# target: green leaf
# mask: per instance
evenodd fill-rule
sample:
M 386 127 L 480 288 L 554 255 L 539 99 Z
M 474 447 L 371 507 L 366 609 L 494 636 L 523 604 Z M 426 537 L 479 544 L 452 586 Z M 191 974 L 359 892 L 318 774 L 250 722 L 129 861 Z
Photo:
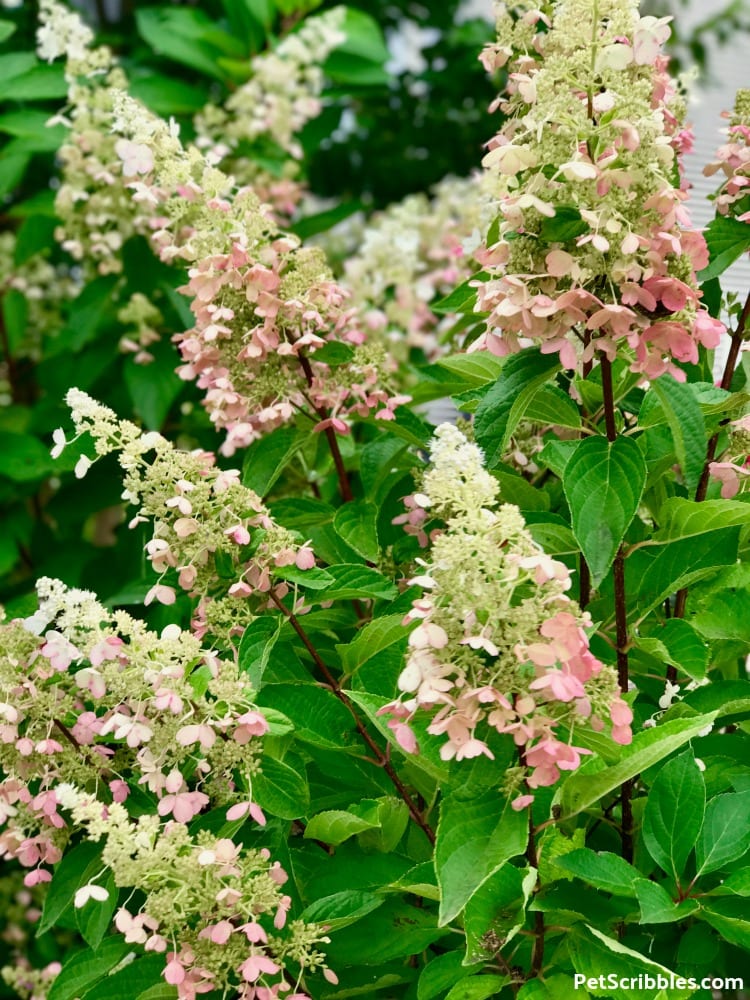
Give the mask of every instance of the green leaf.
M 206 88 L 160 73 L 149 71 L 148 75 L 138 76 L 131 80 L 128 90 L 130 95 L 143 103 L 155 113 L 164 117 L 175 115 L 193 115 L 203 107 L 206 101 Z
M 463 953 L 459 951 L 452 951 L 438 956 L 430 961 L 422 970 L 417 985 L 417 1000 L 432 1000 L 447 989 L 466 976 L 466 967 L 463 963 Z
M 702 473 L 706 451 L 706 427 L 702 411 L 690 384 L 677 382 L 671 375 L 664 375 L 651 381 L 651 387 L 661 403 L 667 418 L 675 447 L 675 452 L 688 492 L 694 494 Z
M 458 915 L 481 885 L 507 861 L 525 852 L 528 831 L 526 811 L 515 812 L 508 801 L 503 802 L 495 789 L 491 789 L 480 796 L 471 798 L 458 793 L 446 796 L 442 802 L 435 845 L 435 867 L 441 894 L 439 924 L 444 927 Z
M 252 688 L 256 693 L 261 690 L 263 675 L 271 653 L 279 637 L 283 622 L 282 616 L 261 615 L 247 626 L 240 642 L 239 651 L 239 668 L 247 677 Z
M 647 974 L 653 978 L 661 975 L 669 987 L 675 975 L 670 970 L 613 938 L 606 935 L 591 925 L 576 925 L 568 932 L 567 943 L 575 972 L 587 977 L 586 988 L 591 995 L 616 1000 L 644 1000 L 644 991 L 637 988 L 638 977 Z M 694 991 L 688 987 L 680 988 L 669 989 L 669 1000 L 687 1000 Z M 666 991 L 656 994 L 649 990 L 649 1000 L 666 1000 Z M 622 985 L 622 980 L 633 981 L 632 989 Z M 614 982 L 607 981 L 610 974 Z
M 346 890 L 314 901 L 300 915 L 301 920 L 326 926 L 330 932 L 335 931 L 354 923 L 380 907 L 386 901 L 384 896 L 361 890 Z
M 57 923 L 63 913 L 72 908 L 75 892 L 101 871 L 102 865 L 101 859 L 102 845 L 89 841 L 83 841 L 71 850 L 67 851 L 54 868 L 53 877 L 46 894 L 42 913 L 37 929 L 37 938 L 43 934 Z
M 15 32 L 17 27 L 13 22 L 4 19 L 0 21 L 0 43 L 6 40 Z
M 253 490 L 262 497 L 268 493 L 293 458 L 309 438 L 310 434 L 291 426 L 286 426 L 277 429 L 268 435 L 264 435 L 260 440 L 252 442 L 246 450 L 243 464 L 242 479 L 243 485 Z
M 136 363 L 132 358 L 128 358 L 124 365 L 124 379 L 135 413 L 141 418 L 147 430 L 161 430 L 172 406 L 184 387 L 184 383 L 175 373 L 169 359 L 173 350 L 169 344 L 152 345 L 151 352 L 154 356 L 154 361 L 146 365 Z
M 330 587 L 334 581 L 334 577 L 327 570 L 317 567 L 305 570 L 300 569 L 293 564 L 288 566 L 274 567 L 274 575 L 292 582 L 309 590 L 320 591 Z
M 697 278 L 702 282 L 718 277 L 740 257 L 746 250 L 750 249 L 750 228 L 747 224 L 727 216 L 717 215 L 708 226 L 704 232 L 709 251 L 710 259 L 709 265 L 697 274 Z
M 293 684 L 269 684 L 264 688 L 259 700 L 261 708 L 267 706 L 283 713 L 294 725 L 296 739 L 309 744 L 335 750 L 356 750 L 353 740 L 354 719 L 351 713 L 329 690 L 316 686 Z
M 589 884 L 614 895 L 633 898 L 634 894 L 634 883 L 640 877 L 639 872 L 619 856 L 608 852 L 595 852 L 588 848 L 579 848 L 554 859 L 556 866 L 570 872 Z
M 139 34 L 156 53 L 187 66 L 194 72 L 198 72 L 215 79 L 224 80 L 225 75 L 218 66 L 218 59 L 226 45 L 220 47 L 215 44 L 217 37 L 220 42 L 234 42 L 231 36 L 220 37 L 224 34 L 217 30 L 213 21 L 202 11 L 196 9 L 161 7 L 136 9 L 136 21 Z
M 105 933 L 109 927 L 118 901 L 118 892 L 111 871 L 107 871 L 105 879 L 97 878 L 97 883 L 107 890 L 108 894 L 107 900 L 101 902 L 93 899 L 88 900 L 83 907 L 75 909 L 76 924 L 82 936 L 89 946 L 96 950 L 102 941 Z
M 700 837 L 696 845 L 696 862 L 698 876 L 720 869 L 741 857 L 750 849 L 750 791 L 720 795 L 710 800 L 706 808 L 704 821 Z
M 699 906 L 696 900 L 688 899 L 676 903 L 663 886 L 646 879 L 640 878 L 635 882 L 635 889 L 641 913 L 640 924 L 671 923 L 686 919 L 698 910 Z
M 327 567 L 326 571 L 335 581 L 315 594 L 315 601 L 370 599 L 394 600 L 398 593 L 397 588 L 379 572 L 372 568 L 356 564 L 340 564 Z
M 667 664 L 673 664 L 678 667 L 694 680 L 702 680 L 706 675 L 710 653 L 709 648 L 694 627 L 688 621 L 673 618 L 662 622 L 650 636 L 639 637 L 636 641 L 638 647 Z
M 287 820 L 298 819 L 308 813 L 310 802 L 309 789 L 306 778 L 286 762 L 264 756 L 262 760 L 262 770 L 253 777 L 253 798 L 263 810 L 276 817 Z
M 403 614 L 394 614 L 374 619 L 361 628 L 352 642 L 347 645 L 339 644 L 336 648 L 340 656 L 342 665 L 346 674 L 351 675 L 380 652 L 400 642 L 407 642 L 409 631 L 403 626 Z
M 705 782 L 692 754 L 688 752 L 671 759 L 662 767 L 653 784 L 646 802 L 642 831 L 645 844 L 651 856 L 664 871 L 678 880 L 683 873 L 689 856 L 696 843 L 703 824 L 706 798 Z
M 356 552 L 369 562 L 376 562 L 379 555 L 379 546 L 377 532 L 377 507 L 369 501 L 352 501 L 341 506 L 337 511 L 334 517 L 333 524 L 334 528 L 341 538 Z
M 409 812 L 407 806 L 401 799 L 394 796 L 383 796 L 377 799 L 366 799 L 350 807 L 350 811 L 366 819 L 371 819 L 376 823 L 373 827 L 358 834 L 359 845 L 367 852 L 376 851 L 388 854 L 396 849 L 409 824 Z
M 713 723 L 717 713 L 713 712 L 699 716 L 674 720 L 636 734 L 631 745 L 622 749 L 622 758 L 617 763 L 596 772 L 589 771 L 585 765 L 565 780 L 561 790 L 561 801 L 564 817 L 574 816 L 587 809 L 603 797 L 618 789 L 623 783 L 667 757 Z
M 324 73 L 334 82 L 355 86 L 376 86 L 388 84 L 390 77 L 383 67 L 388 58 L 388 53 L 379 24 L 373 17 L 363 11 L 350 7 L 345 7 L 345 17 L 341 29 L 345 36 L 345 41 L 330 54 L 323 64 Z
M 64 71 L 61 65 L 52 66 L 33 64 L 28 71 L 14 77 L 6 77 L 0 64 L 0 98 L 15 102 L 66 98 L 68 87 L 64 77 Z
M 490 959 L 496 951 L 495 947 L 486 945 L 485 941 L 489 931 L 494 941 L 501 940 L 504 947 L 514 938 L 525 923 L 526 907 L 537 880 L 536 869 L 522 869 L 507 863 L 486 879 L 466 905 L 464 913 L 464 927 L 466 935 L 466 956 L 464 960 L 467 965 L 477 961 Z
M 65 964 L 49 988 L 48 1000 L 74 1000 L 85 993 L 86 989 L 93 986 L 100 980 L 131 950 L 131 946 L 126 943 L 120 935 L 107 938 L 102 942 L 95 952 L 89 949 L 75 953 Z
M 703 900 L 699 917 L 717 931 L 725 941 L 750 952 L 750 919 L 748 919 L 748 905 L 744 898 L 731 898 Z
M 317 814 L 308 821 L 304 834 L 304 838 L 321 841 L 332 846 L 338 846 L 348 839 L 364 831 L 377 827 L 377 821 L 372 821 L 342 810 L 329 810 Z
M 565 243 L 588 231 L 590 227 L 582 218 L 578 209 L 574 206 L 564 206 L 556 206 L 555 216 L 544 218 L 540 232 L 540 238 L 547 243 Z
M 507 449 L 509 440 L 538 391 L 560 368 L 555 355 L 543 354 L 535 348 L 528 348 L 510 357 L 505 363 L 496 383 L 491 387 L 478 406 L 475 416 L 475 431 L 477 442 L 484 451 L 488 467 L 495 467 Z
M 671 497 L 662 504 L 659 510 L 659 529 L 654 537 L 655 541 L 668 542 L 684 538 L 689 538 L 737 525 L 750 525 L 750 504 L 741 501 L 727 500 L 706 500 L 698 502 L 679 497 Z
M 358 967 L 379 965 L 392 959 L 405 957 L 420 953 L 449 932 L 436 926 L 434 912 L 419 908 L 397 899 L 388 899 L 382 906 L 350 926 L 338 931 L 332 938 L 331 944 L 326 947 L 327 957 L 332 967 L 351 966 Z
M 446 996 L 445 1000 L 485 1000 L 492 997 L 497 997 L 502 988 L 510 982 L 510 977 L 503 975 L 484 974 L 468 977 L 460 981 L 452 987 Z
M 140 997 L 141 993 L 157 985 L 164 986 L 163 975 L 165 960 L 163 955 L 154 954 L 139 957 L 118 971 L 102 979 L 92 989 L 81 996 L 81 1000 L 133 1000 L 133 997 Z
M 722 567 L 736 565 L 739 539 L 739 526 L 720 530 L 697 536 L 673 541 L 669 544 L 635 550 L 626 560 L 626 579 L 639 581 L 637 587 L 631 587 L 627 596 L 628 616 L 630 620 L 639 622 L 654 608 L 663 603 L 665 599 L 683 587 L 688 587 Z
M 499 377 L 504 364 L 504 360 L 486 351 L 469 354 L 460 354 L 447 356 L 437 359 L 438 365 L 459 376 L 468 383 L 479 386 L 496 381 Z
M 0 161 L 0 197 L 4 197 L 11 192 L 19 183 L 25 172 L 30 159 L 30 155 L 26 153 L 8 153 L 7 148 Z
M 531 402 L 525 414 L 526 419 L 534 422 L 575 429 L 579 429 L 581 425 L 581 415 L 578 407 L 570 395 L 554 384 L 544 385 Z
M 160 982 L 148 988 L 144 991 L 138 994 L 137 1000 L 177 1000 L 178 995 L 175 988 L 164 982 Z
M 566 466 L 563 477 L 563 488 L 569 503 L 572 517 L 572 529 L 591 571 L 593 585 L 597 586 L 603 580 L 636 513 L 645 484 L 647 471 L 645 461 L 638 445 L 630 438 L 619 437 L 612 443 L 601 437 L 593 436 L 580 441 Z
M 433 312 L 440 314 L 473 313 L 477 295 L 477 282 L 487 280 L 490 276 L 482 273 L 469 277 L 446 296 L 432 303 L 430 307 Z M 467 358 L 478 357 L 478 355 L 466 355 Z

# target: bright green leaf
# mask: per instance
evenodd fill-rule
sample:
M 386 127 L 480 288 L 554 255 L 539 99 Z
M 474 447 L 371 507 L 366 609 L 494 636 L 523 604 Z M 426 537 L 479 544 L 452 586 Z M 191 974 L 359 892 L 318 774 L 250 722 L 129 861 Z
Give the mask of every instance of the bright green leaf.
M 646 480 L 646 465 L 638 445 L 629 438 L 619 437 L 612 443 L 597 435 L 581 440 L 566 466 L 563 477 L 563 486 L 571 511 L 573 531 L 591 571 L 593 585 L 598 586 L 611 566 L 626 532 L 636 513 Z
M 511 808 L 510 802 L 499 797 L 496 789 L 491 789 L 478 797 L 470 798 L 463 794 L 447 795 L 442 802 L 435 849 L 435 866 L 441 893 L 439 924 L 443 926 L 453 920 L 463 909 L 479 887 L 507 861 L 525 852 L 528 831 L 526 811 L 517 812 Z
M 701 834 L 696 845 L 696 864 L 699 875 L 715 871 L 743 856 L 750 848 L 750 791 L 720 795 L 710 800 L 706 808 L 704 821 Z
M 692 753 L 684 753 L 667 762 L 660 770 L 650 790 L 645 809 L 642 831 L 645 844 L 651 856 L 664 871 L 678 879 L 683 874 L 688 858 L 696 843 L 703 824 L 706 796 L 704 779 Z
M 341 506 L 336 512 L 333 522 L 334 529 L 351 548 L 369 562 L 376 562 L 379 555 L 379 548 L 377 532 L 377 508 L 373 503 L 366 501 L 352 501 Z
M 639 876 L 639 872 L 619 856 L 608 852 L 595 852 L 588 848 L 581 848 L 569 852 L 555 859 L 555 865 L 575 875 L 580 879 L 597 888 L 617 896 L 634 897 L 634 882 Z
M 474 424 L 477 441 L 484 451 L 488 467 L 495 468 L 507 449 L 510 438 L 537 393 L 552 377 L 560 366 L 556 357 L 530 348 L 508 358 L 497 380 L 481 401 L 476 411 Z
M 631 745 L 623 749 L 621 758 L 617 763 L 597 771 L 588 771 L 585 765 L 566 779 L 561 790 L 561 800 L 564 816 L 573 816 L 587 809 L 600 799 L 616 790 L 625 782 L 667 757 L 712 724 L 716 717 L 715 713 L 674 720 L 636 734 Z
M 665 412 L 673 438 L 677 460 L 681 468 L 685 484 L 690 494 L 694 494 L 703 470 L 706 450 L 706 429 L 703 414 L 691 386 L 687 383 L 678 382 L 670 375 L 664 375 L 652 381 L 651 385 Z
M 253 798 L 263 810 L 273 816 L 287 820 L 298 819 L 308 812 L 310 803 L 309 788 L 305 776 L 285 762 L 264 756 L 261 764 L 262 770 L 253 777 Z
M 89 948 L 75 953 L 65 964 L 49 988 L 48 1000 L 74 1000 L 104 977 L 125 955 L 131 948 L 120 935 L 104 939 L 95 952 Z

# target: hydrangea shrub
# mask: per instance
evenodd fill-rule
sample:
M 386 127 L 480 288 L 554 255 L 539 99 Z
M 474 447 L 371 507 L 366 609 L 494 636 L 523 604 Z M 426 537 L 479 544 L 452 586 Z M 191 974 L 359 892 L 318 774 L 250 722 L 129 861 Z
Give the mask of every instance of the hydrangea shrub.
M 0 803 L 2 995 L 23 1000 L 324 1000 L 360 996 L 407 1000 L 563 997 L 707 997 L 748 968 L 750 851 L 748 478 L 749 398 L 744 360 L 750 305 L 721 290 L 725 269 L 750 249 L 748 91 L 740 91 L 708 175 L 716 177 L 715 218 L 703 233 L 693 227 L 682 158 L 692 144 L 682 88 L 669 71 L 670 18 L 643 14 L 631 0 L 495 4 L 496 37 L 477 31 L 477 52 L 498 93 L 478 170 L 369 216 L 317 201 L 307 177 L 309 135 L 337 105 L 351 112 L 368 87 L 388 86 L 387 52 L 376 22 L 358 10 L 305 3 L 224 4 L 222 16 L 178 5 L 138 11 L 138 32 L 164 58 L 214 80 L 210 94 L 183 77 L 145 76 L 138 56 L 102 44 L 73 8 L 42 0 L 34 54 L 5 53 L 23 108 L 0 118 L 12 135 L 28 111 L 31 144 L 10 149 L 9 215 L 15 227 L 0 243 L 5 396 L 0 467 L 9 495 L 4 618 L 0 626 Z M 30 194 L 38 159 L 53 150 L 55 181 Z M 451 399 L 456 417 L 444 422 L 428 404 Z M 433 31 L 406 32 L 429 50 Z

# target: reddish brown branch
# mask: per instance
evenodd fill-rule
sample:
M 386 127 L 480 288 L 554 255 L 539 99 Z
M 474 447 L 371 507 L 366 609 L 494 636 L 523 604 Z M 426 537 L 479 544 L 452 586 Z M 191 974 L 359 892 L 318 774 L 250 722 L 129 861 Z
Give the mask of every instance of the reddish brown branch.
M 388 754 L 381 749 L 370 734 L 344 690 L 340 686 L 337 679 L 327 666 L 294 614 L 282 602 L 272 590 L 270 596 L 273 602 L 286 617 L 334 695 L 344 704 L 351 714 L 358 732 L 378 763 L 383 769 L 406 805 L 413 820 L 423 831 L 432 845 L 435 845 L 435 834 L 422 814 L 390 762 Z
M 353 500 L 353 495 L 346 470 L 335 433 L 332 427 L 326 427 L 324 431 L 337 474 L 341 496 L 344 502 L 349 502 Z M 313 385 L 314 375 L 308 358 L 301 351 L 297 357 L 309 387 Z M 327 420 L 329 416 L 325 409 L 311 404 L 320 420 Z

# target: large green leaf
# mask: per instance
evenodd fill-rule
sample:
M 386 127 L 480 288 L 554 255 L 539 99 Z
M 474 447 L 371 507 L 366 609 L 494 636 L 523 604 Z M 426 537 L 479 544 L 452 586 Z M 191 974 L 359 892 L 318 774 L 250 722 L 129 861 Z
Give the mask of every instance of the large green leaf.
M 307 823 L 304 834 L 305 838 L 320 841 L 333 846 L 338 846 L 345 841 L 364 831 L 377 827 L 377 821 L 364 818 L 343 810 L 328 810 L 314 815 Z
M 717 930 L 724 940 L 750 952 L 750 922 L 747 903 L 746 899 L 737 897 L 731 898 L 709 900 L 705 901 L 699 915 L 701 919 Z
M 127 359 L 124 366 L 124 378 L 135 412 L 142 420 L 148 430 L 161 430 L 172 406 L 184 387 L 184 382 L 175 374 L 171 357 L 173 349 L 167 344 L 157 344 L 152 350 L 155 360 L 147 365 L 136 364 L 133 359 Z
M 603 797 L 620 788 L 622 784 L 671 754 L 713 723 L 717 713 L 713 713 L 671 721 L 636 734 L 631 745 L 622 749 L 622 757 L 617 763 L 597 771 L 590 770 L 588 764 L 566 778 L 560 793 L 563 813 L 566 817 L 575 815 L 587 809 Z
M 613 443 L 600 436 L 593 436 L 580 441 L 565 467 L 563 478 L 563 486 L 571 511 L 572 527 L 591 572 L 592 582 L 596 587 L 605 576 L 636 513 L 646 480 L 646 465 L 639 447 L 631 438 L 619 437 Z
M 398 592 L 394 584 L 375 569 L 357 564 L 341 564 L 327 567 L 326 572 L 333 577 L 333 583 L 315 593 L 315 601 L 369 599 L 379 599 L 392 600 L 397 596 Z
M 673 437 L 675 452 L 688 492 L 694 494 L 703 470 L 706 450 L 706 428 L 702 411 L 690 384 L 678 382 L 670 375 L 665 375 L 651 382 L 652 389 L 662 404 Z
M 81 1000 L 132 1000 L 139 997 L 143 992 L 157 985 L 164 985 L 163 975 L 165 960 L 163 955 L 154 954 L 139 957 L 121 969 L 102 979 L 89 991 L 81 995 Z
M 398 643 L 405 643 L 408 638 L 408 630 L 403 626 L 403 614 L 393 614 L 374 619 L 362 627 L 352 642 L 347 645 L 340 644 L 336 647 L 344 670 L 349 676 L 379 653 Z
M 698 502 L 678 497 L 671 497 L 663 503 L 659 510 L 659 528 L 654 537 L 655 541 L 663 543 L 688 538 L 734 526 L 750 526 L 750 504 L 741 501 L 727 500 L 707 500 Z
M 419 908 L 397 899 L 387 899 L 383 906 L 351 925 L 336 932 L 326 950 L 328 959 L 333 967 L 350 966 L 370 966 L 377 965 L 395 958 L 401 958 L 420 953 L 449 932 L 437 926 L 434 912 Z
M 696 864 L 699 875 L 715 871 L 743 856 L 750 848 L 750 791 L 745 791 L 720 795 L 710 800 L 705 811 L 705 817 L 700 837 L 696 845 Z
M 379 555 L 379 547 L 377 531 L 377 506 L 369 501 L 352 501 L 341 506 L 336 512 L 333 522 L 334 529 L 351 548 L 369 562 L 376 562 Z
M 271 654 L 279 636 L 283 622 L 282 616 L 261 615 L 250 623 L 246 628 L 241 639 L 239 649 L 239 668 L 247 677 L 250 684 L 255 692 L 259 692 L 262 686 L 263 676 Z
M 640 924 L 665 923 L 672 923 L 686 919 L 699 909 L 699 903 L 693 899 L 687 899 L 680 901 L 673 900 L 663 886 L 647 879 L 641 878 L 635 882 L 635 889 L 641 913 Z
M 719 276 L 750 247 L 750 228 L 747 224 L 727 216 L 717 215 L 708 226 L 704 233 L 710 254 L 710 264 L 698 274 L 699 281 L 704 282 Z
M 507 862 L 486 879 L 466 904 L 464 915 L 464 927 L 466 935 L 466 948 L 465 965 L 471 965 L 480 958 L 491 959 L 495 948 L 487 943 L 487 934 L 491 932 L 491 940 L 502 940 L 505 947 L 524 925 L 527 905 L 537 881 L 536 869 L 523 869 Z
M 327 689 L 315 686 L 292 684 L 270 684 L 264 688 L 259 700 L 260 708 L 269 707 L 283 713 L 294 725 L 296 738 L 303 742 L 326 748 L 340 750 L 357 750 L 353 736 L 354 722 L 353 716 L 346 706 Z
M 194 72 L 198 72 L 222 81 L 226 78 L 219 65 L 219 58 L 224 54 L 242 54 L 242 45 L 237 51 L 237 42 L 233 37 L 220 31 L 212 20 L 202 11 L 197 9 L 166 7 L 149 7 L 136 9 L 136 21 L 139 33 L 155 52 L 177 62 L 186 65 Z
M 316 900 L 308 906 L 300 916 L 301 920 L 326 926 L 329 931 L 335 931 L 354 923 L 381 906 L 385 901 L 385 896 L 361 890 L 346 890 Z
M 675 541 L 669 544 L 637 549 L 626 559 L 626 578 L 639 583 L 627 590 L 628 617 L 631 622 L 641 621 L 648 613 L 681 588 L 686 587 L 710 575 L 722 566 L 733 566 L 737 558 L 740 528 L 734 527 Z
M 107 870 L 106 877 L 97 876 L 97 884 L 107 890 L 108 896 L 104 902 L 92 899 L 88 900 L 83 907 L 75 909 L 76 924 L 83 938 L 91 948 L 97 949 L 110 925 L 118 900 L 118 892 L 111 872 Z
M 515 812 L 508 801 L 503 801 L 494 788 L 479 796 L 472 798 L 460 793 L 449 795 L 442 801 L 435 848 L 435 867 L 441 892 L 439 922 L 441 926 L 448 924 L 461 912 L 480 886 L 507 861 L 523 853 L 526 848 L 528 831 L 526 811 Z
M 52 464 L 50 454 L 37 438 L 31 435 L 1 431 L 0 436 L 0 476 L 4 476 L 16 482 L 25 482 L 39 479 L 50 473 Z
M 463 963 L 464 956 L 462 951 L 451 951 L 433 958 L 422 970 L 417 985 L 417 1000 L 431 1000 L 452 986 L 458 981 L 466 977 L 466 967 Z
M 102 845 L 91 841 L 83 841 L 71 850 L 67 851 L 62 858 L 55 866 L 52 880 L 49 885 L 45 899 L 42 913 L 37 929 L 38 937 L 55 925 L 62 915 L 72 908 L 75 892 L 99 873 L 103 867 L 101 861 Z
M 262 809 L 272 815 L 287 820 L 297 819 L 308 813 L 310 802 L 309 789 L 305 775 L 284 761 L 276 760 L 267 756 L 262 759 L 262 771 L 253 777 L 253 796 Z
M 652 857 L 665 872 L 679 879 L 684 871 L 689 856 L 696 843 L 703 824 L 706 797 L 705 782 L 692 753 L 684 753 L 667 762 L 660 771 L 651 787 L 644 812 L 642 832 L 645 844 Z
M 639 872 L 619 856 L 608 852 L 597 853 L 588 848 L 579 848 L 555 859 L 556 866 L 574 874 L 580 879 L 597 888 L 609 892 L 614 895 L 632 898 L 635 894 L 634 883 L 639 876 Z
M 591 995 L 616 1000 L 644 1000 L 644 990 L 638 988 L 639 977 L 647 974 L 653 978 L 660 976 L 669 988 L 675 976 L 671 970 L 591 926 L 575 925 L 568 933 L 567 942 L 575 972 L 587 978 L 586 989 Z M 669 989 L 669 1000 L 686 1000 L 694 993 L 690 987 L 680 988 Z M 666 989 L 657 993 L 652 990 L 645 994 L 652 1000 L 666 1000 Z
M 267 494 L 292 459 L 309 438 L 310 432 L 302 431 L 292 426 L 284 426 L 252 443 L 246 451 L 243 466 L 242 478 L 243 484 L 262 496 Z
M 484 451 L 488 467 L 493 468 L 501 459 L 506 450 L 511 436 L 537 393 L 561 367 L 555 355 L 543 354 L 536 349 L 528 348 L 509 358 L 504 365 L 496 383 L 489 389 L 476 410 L 474 427 L 477 441 Z
M 65 962 L 62 969 L 50 987 L 47 1000 L 74 1000 L 104 977 L 125 955 L 131 948 L 118 934 L 103 941 L 95 952 L 90 948 L 76 953 Z
M 710 655 L 710 650 L 693 625 L 683 619 L 672 618 L 663 622 L 648 636 L 641 636 L 636 641 L 636 646 L 665 663 L 676 665 L 694 680 L 701 680 L 706 676 Z

